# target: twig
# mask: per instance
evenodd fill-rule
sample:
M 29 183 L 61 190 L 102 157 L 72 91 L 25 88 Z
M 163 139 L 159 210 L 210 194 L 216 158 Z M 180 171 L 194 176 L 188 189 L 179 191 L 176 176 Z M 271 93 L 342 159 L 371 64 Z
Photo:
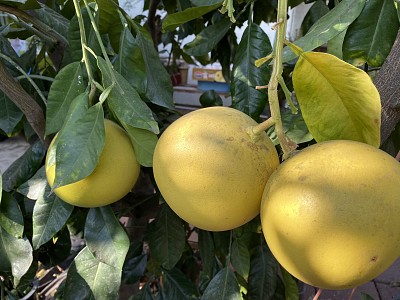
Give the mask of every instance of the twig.
M 318 290 L 314 297 L 313 296 L 313 300 L 318 300 L 322 292 L 322 289 L 318 289 Z

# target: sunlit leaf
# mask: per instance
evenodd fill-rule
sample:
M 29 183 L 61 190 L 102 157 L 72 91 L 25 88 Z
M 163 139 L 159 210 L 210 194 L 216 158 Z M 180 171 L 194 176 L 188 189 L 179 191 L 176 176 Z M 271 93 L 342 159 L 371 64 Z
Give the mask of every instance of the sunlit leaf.
M 305 121 L 310 132 L 317 142 L 335 139 L 348 139 L 367 143 L 379 147 L 380 141 L 381 106 L 379 93 L 367 73 L 327 53 L 308 52 L 301 54 L 293 72 L 293 85 Z
M 70 106 L 72 102 L 76 97 L 84 92 L 85 87 L 83 83 L 83 76 L 80 62 L 73 62 L 64 67 L 56 76 L 54 81 L 51 86 L 49 91 L 48 102 L 46 112 L 46 135 L 59 131 L 64 123 L 66 117 Z
M 310 51 L 326 43 L 331 39 L 346 29 L 360 14 L 365 5 L 366 0 L 343 0 L 336 5 L 331 11 L 322 17 L 311 27 L 306 35 L 293 42 L 305 51 Z M 296 58 L 296 56 L 289 47 L 285 47 L 283 53 L 283 62 L 287 62 Z
M 129 248 L 129 239 L 125 231 L 115 216 L 113 211 L 110 206 L 103 206 L 105 207 L 91 208 L 87 216 L 85 227 L 85 238 L 88 248 L 97 260 L 103 263 L 121 270 L 127 253 Z
M 24 228 L 24 221 L 22 213 L 19 205 L 16 199 L 10 194 L 3 191 L 0 206 L 0 226 L 10 234 L 17 238 L 21 238 L 23 234 Z
M 185 23 L 200 17 L 209 12 L 217 8 L 221 5 L 222 1 L 218 1 L 220 2 L 209 6 L 201 6 L 188 8 L 182 11 L 167 15 L 162 24 L 162 29 L 165 31 L 173 31 L 179 26 Z
M 152 112 L 148 106 L 142 100 L 137 92 L 127 81 L 122 75 L 115 71 L 109 69 L 104 59 L 98 57 L 98 62 L 103 78 L 103 84 L 106 86 L 111 86 L 116 80 L 114 88 L 111 91 L 107 99 L 107 102 L 110 108 L 120 121 L 134 127 L 145 129 L 153 132 L 157 134 L 159 131 L 157 122 L 153 118 Z
M 234 274 L 230 268 L 231 267 L 225 267 L 224 269 L 220 270 L 217 274 L 211 281 L 207 287 L 201 299 L 204 300 L 213 300 L 217 299 L 222 300 L 241 300 L 242 298 L 240 292 L 239 285 L 236 279 Z
M 184 46 L 184 50 L 188 55 L 197 56 L 201 56 L 206 55 L 214 49 L 218 43 L 225 35 L 229 30 L 232 24 L 229 18 L 223 18 L 222 20 L 203 29 L 195 38 L 195 39 Z
M 232 103 L 232 107 L 244 112 L 256 120 L 258 120 L 267 103 L 267 97 L 266 93 L 256 89 L 256 86 L 264 85 L 268 83 L 271 74 L 271 70 L 267 63 L 258 68 L 255 65 L 255 61 L 270 54 L 272 50 L 269 39 L 265 32 L 256 24 L 253 23 L 247 27 L 236 50 L 233 66 L 233 82 L 231 83 Z
M 19 158 L 4 172 L 3 177 L 3 189 L 8 192 L 10 192 L 14 189 L 18 187 L 32 177 L 40 167 L 44 158 L 46 151 L 42 144 L 40 140 L 35 141 L 23 155 Z
M 158 138 L 156 134 L 147 130 L 132 127 L 122 122 L 123 126 L 127 132 L 132 142 L 134 149 L 135 154 L 137 159 L 140 164 L 146 167 L 150 167 L 152 166 L 154 150 L 158 140 Z
M 118 294 L 121 282 L 121 269 L 116 266 L 111 266 L 100 261 L 95 257 L 86 246 L 76 257 L 74 261 L 69 268 L 64 289 L 63 299 L 68 300 L 74 300 L 78 299 L 82 300 L 99 299 L 118 299 Z
M 343 55 L 344 59 L 354 65 L 359 66 L 367 63 L 372 66 L 377 67 L 381 66 L 384 62 L 390 51 L 396 38 L 399 27 L 399 22 L 396 9 L 393 0 L 383 0 L 381 1 L 368 1 L 360 15 L 349 27 L 346 34 L 343 45 Z
M 146 240 L 148 241 L 150 248 L 152 254 L 161 266 L 168 270 L 173 268 L 179 260 L 182 255 L 185 245 L 185 232 L 182 221 L 166 204 L 164 204 L 158 217 L 153 222 L 149 224 L 146 236 Z
M 99 158 L 103 149 L 105 142 L 104 113 L 100 102 L 86 110 L 87 94 L 82 94 L 73 101 L 66 123 L 56 138 L 55 145 L 56 166 L 54 182 L 52 186 L 53 189 L 65 185 L 81 180 L 91 174 L 98 164 Z
M 14 278 L 14 282 L 18 282 L 22 277 L 28 270 L 33 260 L 32 249 L 28 239 L 24 238 L 17 238 L 10 234 L 0 226 L 0 272 L 7 272 L 11 271 Z
M 156 50 L 149 34 L 143 27 L 134 22 L 132 24 L 136 34 L 136 41 L 140 48 L 145 65 L 147 82 L 146 83 L 146 90 L 145 94 L 147 99 L 151 102 L 160 106 L 168 108 L 174 108 L 173 95 L 173 86 L 169 75 L 166 69 L 160 61 L 159 54 Z

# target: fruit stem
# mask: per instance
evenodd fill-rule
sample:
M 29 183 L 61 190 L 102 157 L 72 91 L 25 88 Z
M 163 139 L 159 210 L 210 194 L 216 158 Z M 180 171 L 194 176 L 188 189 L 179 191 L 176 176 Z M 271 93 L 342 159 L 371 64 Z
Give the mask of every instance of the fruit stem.
M 259 124 L 258 125 L 249 127 L 248 132 L 252 139 L 257 139 L 261 132 L 263 132 L 276 124 L 275 123 L 274 119 L 271 117 Z
M 318 300 L 320 295 L 321 295 L 322 291 L 322 289 L 318 289 L 318 290 L 314 297 L 313 296 L 313 300 Z
M 286 39 L 287 9 L 287 0 L 279 0 L 278 2 L 277 15 L 276 34 L 273 52 L 273 63 L 272 72 L 268 86 L 268 96 L 271 115 L 274 121 L 276 134 L 283 151 L 283 159 L 290 157 L 290 154 L 296 149 L 297 145 L 286 136 L 283 130 L 278 94 L 278 90 L 279 80 L 282 76 L 283 71 L 282 58 L 283 47 L 285 43 Z

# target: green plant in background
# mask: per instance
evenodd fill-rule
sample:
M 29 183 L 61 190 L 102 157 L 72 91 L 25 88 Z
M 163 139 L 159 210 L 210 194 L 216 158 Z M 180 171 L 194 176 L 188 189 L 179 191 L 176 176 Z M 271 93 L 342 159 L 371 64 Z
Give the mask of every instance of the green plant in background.
M 173 90 L 169 74 L 159 58 L 157 44 L 171 45 L 174 59 L 205 64 L 219 62 L 231 89 L 232 107 L 249 115 L 260 124 L 253 129 L 260 132 L 267 130 L 283 159 L 313 143 L 333 139 L 351 139 L 379 146 L 394 155 L 399 148 L 398 130 L 399 117 L 391 96 L 390 85 L 397 86 L 389 63 L 375 78 L 384 111 L 382 122 L 379 96 L 370 78 L 386 63 L 398 60 L 394 45 L 399 27 L 399 10 L 394 1 L 362 0 L 314 1 L 302 25 L 303 36 L 295 41 L 285 41 L 287 7 L 295 7 L 305 1 L 187 0 L 151 0 L 145 3 L 147 18 L 132 18 L 115 2 L 110 0 L 84 1 L 0 1 L 0 103 L 0 132 L 7 137 L 22 133 L 31 144 L 30 148 L 1 175 L 0 216 L 0 279 L 2 297 L 18 299 L 29 293 L 43 294 L 37 283 L 44 271 L 56 266 L 66 268 L 55 298 L 61 299 L 115 299 L 130 286 L 128 298 L 137 299 L 298 299 L 296 280 L 281 268 L 265 243 L 259 217 L 230 231 L 212 232 L 195 228 L 176 215 L 163 200 L 153 178 L 152 159 L 158 137 L 181 113 L 174 107 Z M 56 132 L 64 132 L 68 139 L 70 153 L 57 161 L 57 187 L 85 178 L 97 164 L 104 135 L 90 135 L 106 117 L 120 124 L 129 136 L 142 171 L 139 181 L 132 193 L 112 205 L 90 209 L 69 205 L 52 193 L 45 176 L 44 161 L 48 145 Z M 276 40 L 271 42 L 261 26 L 261 22 L 275 22 Z M 28 42 L 28 50 L 17 54 L 9 42 L 18 38 Z M 209 106 L 222 104 L 215 94 L 208 92 L 200 100 Z M 93 153 L 91 164 L 76 163 L 84 153 Z M 71 247 L 71 236 L 82 238 L 85 247 Z M 131 218 L 133 225 L 124 228 L 119 221 L 124 217 Z M 236 28 L 245 29 L 241 39 L 237 42 Z M 182 47 L 181 41 L 192 34 L 194 39 Z M 90 136 L 90 143 L 82 144 L 82 136 Z M 265 114 L 272 117 L 265 121 L 260 116 Z

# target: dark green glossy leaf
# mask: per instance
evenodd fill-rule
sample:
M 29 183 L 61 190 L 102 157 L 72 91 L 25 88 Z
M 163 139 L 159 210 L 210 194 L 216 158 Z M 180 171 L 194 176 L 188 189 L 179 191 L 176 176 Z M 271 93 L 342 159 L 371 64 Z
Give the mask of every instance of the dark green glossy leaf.
M 130 126 L 122 122 L 123 126 L 127 132 L 132 142 L 134 149 L 135 154 L 137 159 L 140 164 L 146 167 L 150 167 L 152 166 L 154 150 L 158 140 L 158 138 L 156 134 L 152 132 Z
M 36 201 L 32 215 L 33 229 L 32 243 L 35 250 L 50 240 L 64 226 L 71 214 L 74 207 L 58 198 L 54 193 L 52 193 L 47 181 L 44 166 L 34 176 L 20 187 L 18 191 L 22 193 L 29 198 Z
M 39 140 L 35 141 L 27 151 L 19 158 L 4 172 L 3 177 L 3 189 L 8 192 L 9 192 L 18 187 L 23 183 L 27 181 L 31 176 L 33 176 L 40 167 L 42 163 L 43 158 L 45 157 L 46 151 L 45 149 Z
M 249 274 L 250 266 L 250 255 L 245 241 L 239 238 L 235 238 L 232 243 L 231 248 L 231 261 L 234 268 L 237 273 L 247 280 Z
M 71 254 L 71 238 L 70 233 L 67 227 L 65 226 L 57 233 L 45 244 L 43 248 L 47 250 L 45 256 L 49 260 L 49 264 L 52 266 L 64 263 L 68 258 Z
M 145 274 L 147 262 L 147 255 L 145 254 L 141 254 L 139 255 L 134 257 L 126 261 L 125 262 L 123 269 L 123 281 L 128 284 L 132 284 L 135 283 Z
M 368 294 L 363 292 L 360 293 L 361 300 L 374 300 L 374 298 Z
M 276 289 L 277 284 L 277 280 L 278 264 L 274 257 L 264 242 L 258 248 L 251 258 L 249 279 L 248 282 L 248 293 L 249 299 L 253 300 L 263 299 L 267 300 L 269 299 L 273 299 L 274 293 Z
M 316 21 L 317 21 L 322 17 L 329 12 L 329 9 L 327 5 L 326 6 L 326 1 L 320 0 L 316 0 L 310 9 L 305 16 L 301 25 L 302 34 L 305 35 Z
M 87 246 L 96 258 L 101 262 L 108 265 L 122 270 L 123 264 L 129 248 L 129 239 L 125 231 L 115 216 L 113 211 L 110 206 L 103 206 L 105 207 L 91 208 L 87 216 L 85 227 L 85 238 Z
M 305 51 L 310 51 L 326 43 L 331 39 L 346 29 L 360 14 L 365 5 L 366 0 L 343 0 L 328 13 L 319 19 L 309 30 L 307 34 L 294 42 L 294 43 Z M 287 62 L 296 58 L 296 56 L 289 47 L 285 47 L 283 51 L 283 62 Z
M 282 277 L 284 282 L 285 288 L 285 299 L 288 300 L 298 300 L 299 298 L 299 294 L 298 287 L 296 281 L 291 274 L 286 271 L 283 267 L 279 268 L 281 269 Z
M 21 238 L 23 234 L 24 228 L 24 221 L 22 213 L 17 201 L 12 195 L 8 193 L 3 191 L 0 206 L 0 226 L 10 234 L 17 238 Z
M 152 254 L 158 263 L 163 267 L 168 270 L 172 269 L 174 267 L 181 257 L 185 247 L 185 232 L 182 221 L 166 204 L 164 204 L 157 218 L 153 222 L 149 224 L 146 236 Z
M 72 102 L 76 97 L 84 92 L 85 88 L 83 81 L 83 77 L 81 63 L 77 61 L 69 64 L 62 69 L 60 71 L 56 76 L 54 81 L 51 86 L 49 92 L 46 114 L 46 135 L 59 131 L 64 123 L 70 106 Z
M 360 66 L 366 63 L 377 68 L 382 65 L 390 51 L 396 38 L 399 27 L 399 22 L 396 9 L 392 0 L 383 0 L 381 1 L 368 1 L 360 15 L 348 28 L 343 45 L 343 56 L 345 60 L 356 66 Z
M 83 300 L 97 299 L 112 300 L 117 299 L 121 281 L 121 269 L 101 262 L 93 255 L 86 246 L 76 257 L 74 261 L 69 268 L 64 291 L 64 300 L 74 300 L 78 299 Z
M 18 282 L 22 277 L 29 269 L 33 260 L 32 248 L 27 238 L 17 238 L 10 234 L 0 226 L 0 272 L 7 272 L 11 271 L 14 278 L 14 282 Z
M 41 7 L 37 1 L 35 0 L 2 0 L 0 3 L 15 7 L 22 10 L 35 9 L 37 9 Z
M 211 232 L 203 230 L 199 230 L 198 233 L 198 239 L 200 254 L 202 261 L 202 273 L 206 278 L 210 280 L 213 276 L 216 263 L 215 250 L 213 238 Z
M 169 75 L 166 69 L 162 64 L 159 58 L 159 54 L 154 47 L 153 42 L 148 32 L 141 26 L 133 22 L 133 28 L 136 34 L 136 40 L 141 50 L 146 69 L 147 82 L 145 95 L 148 100 L 153 103 L 168 108 L 174 108 L 173 95 L 173 86 Z
M 204 300 L 213 300 L 217 299 L 222 300 L 240 300 L 242 299 L 238 283 L 235 276 L 230 267 L 225 267 L 224 269 L 220 270 L 217 274 L 211 281 L 207 287 L 201 299 Z M 263 299 L 262 297 L 258 299 Z
M 10 41 L 2 35 L 0 35 L 0 53 L 1 53 L 8 56 L 8 57 L 12 59 L 12 61 L 18 64 L 19 58 L 17 54 L 11 45 Z M 20 72 L 19 71 L 15 69 L 15 67 L 8 62 L 2 59 L 5 65 L 13 76 L 19 76 Z
M 70 47 L 72 61 L 82 61 L 82 45 L 80 32 L 78 20 L 76 15 L 71 19 L 69 27 L 68 35 L 69 49 Z M 86 8 L 82 8 L 82 15 L 84 23 L 87 45 L 93 50 L 95 54 L 100 55 L 101 53 L 101 49 L 96 37 L 95 32 L 92 27 L 90 19 Z M 91 55 L 89 55 L 89 59 L 92 67 L 96 67 L 96 63 L 95 58 Z M 98 15 L 92 9 L 92 12 L 95 16 L 95 20 L 98 21 Z M 95 24 L 98 26 L 98 22 Z
M 201 56 L 206 55 L 214 49 L 218 43 L 225 35 L 229 30 L 232 24 L 229 18 L 223 18 L 222 20 L 205 28 L 196 36 L 194 40 L 184 46 L 184 50 L 186 54 L 194 56 Z
M 209 91 L 205 91 L 200 97 L 199 100 L 201 104 L 203 107 L 218 106 L 222 106 L 223 104 L 222 98 L 220 96 L 215 90 L 207 90 Z
M 23 112 L 1 91 L 0 92 L 0 129 L 6 133 L 7 135 L 11 135 L 17 125 L 21 120 L 23 116 Z
M 218 4 L 222 4 L 223 1 L 219 0 L 191 0 L 190 2 L 195 6 L 210 6 Z
M 167 15 L 162 24 L 163 31 L 173 31 L 179 26 L 192 20 L 196 19 L 217 8 L 221 5 L 222 1 L 218 1 L 220 2 L 209 6 L 201 6 L 188 8 L 182 11 Z
M 167 299 L 181 300 L 198 299 L 198 292 L 194 283 L 177 268 L 172 268 L 174 269 L 168 270 L 163 272 L 163 276 L 164 292 Z
M 233 107 L 251 116 L 253 119 L 258 120 L 267 103 L 267 95 L 263 92 L 255 88 L 256 86 L 268 84 L 271 73 L 269 64 L 264 64 L 258 68 L 255 65 L 255 61 L 270 54 L 272 50 L 268 37 L 258 24 L 253 23 L 247 27 L 237 48 L 234 60 L 233 73 L 233 82 L 231 83 L 232 103 Z
M 119 54 L 114 64 L 116 71 L 120 73 L 136 90 L 140 95 L 145 95 L 146 91 L 147 81 L 146 68 L 143 56 L 139 45 L 136 39 L 132 34 L 128 27 L 125 27 L 121 34 L 120 43 Z
M 150 109 L 142 100 L 136 91 L 121 74 L 113 70 L 109 70 L 105 61 L 99 57 L 98 60 L 98 64 L 102 74 L 104 86 L 108 87 L 114 83 L 114 77 L 116 81 L 115 85 L 108 96 L 107 101 L 110 108 L 120 121 L 125 123 L 133 127 L 145 129 L 153 132 L 157 134 L 159 133 L 158 125 L 154 118 Z
M 70 23 L 69 20 L 64 17 L 55 10 L 50 8 L 50 7 L 43 5 L 42 5 L 40 9 L 35 9 L 35 13 L 40 20 L 58 33 L 62 35 L 63 37 L 67 38 Z
M 106 33 L 113 27 L 119 27 L 121 31 L 122 29 L 122 25 L 120 19 L 120 17 L 118 11 L 118 6 L 117 1 L 109 0 L 100 0 L 96 1 L 97 5 L 98 5 L 99 23 L 99 30 L 102 34 Z
M 52 187 L 54 189 L 61 186 L 76 182 L 86 177 L 91 174 L 98 164 L 99 158 L 104 147 L 105 142 L 104 111 L 100 102 L 86 110 L 87 100 L 88 102 L 87 94 L 82 94 L 75 99 L 71 105 L 70 112 L 65 124 L 56 137 L 56 165 L 55 178 Z

